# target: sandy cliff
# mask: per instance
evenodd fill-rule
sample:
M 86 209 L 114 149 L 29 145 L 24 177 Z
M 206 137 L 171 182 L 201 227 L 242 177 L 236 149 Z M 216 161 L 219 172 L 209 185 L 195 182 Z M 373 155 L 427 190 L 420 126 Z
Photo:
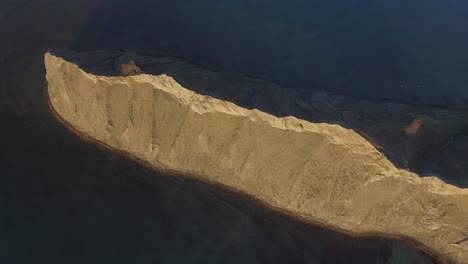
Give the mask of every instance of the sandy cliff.
M 222 184 L 251 195 L 268 204 L 288 211 L 304 218 L 356 233 L 379 233 L 410 238 L 460 263 L 468 263 L 468 191 L 444 183 L 435 177 L 421 178 L 415 174 L 395 168 L 373 145 L 353 130 L 325 123 L 312 123 L 292 117 L 279 118 L 257 110 L 248 110 L 228 102 L 197 94 L 184 88 L 173 79 L 165 75 L 156 76 L 145 74 L 127 77 L 104 77 L 86 73 L 74 65 L 50 54 L 46 54 L 45 61 L 50 101 L 57 114 L 79 132 L 147 162 L 159 169 L 176 171 L 197 176 L 205 180 Z

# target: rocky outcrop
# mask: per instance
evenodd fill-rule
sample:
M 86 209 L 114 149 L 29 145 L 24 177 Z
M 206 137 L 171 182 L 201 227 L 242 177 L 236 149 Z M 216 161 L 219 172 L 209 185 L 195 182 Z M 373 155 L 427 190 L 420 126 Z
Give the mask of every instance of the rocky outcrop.
M 423 178 L 407 171 L 398 169 L 381 154 L 371 143 L 354 131 L 337 125 L 309 122 L 292 117 L 279 118 L 257 110 L 244 109 L 232 103 L 197 94 L 184 88 L 171 77 L 164 75 L 155 76 L 146 74 L 127 77 L 107 77 L 88 74 L 73 64 L 47 53 L 45 60 L 50 101 L 54 112 L 77 132 L 97 140 L 115 149 L 123 151 L 161 170 L 170 170 L 227 186 L 250 195 L 269 205 L 285 210 L 300 217 L 357 234 L 379 234 L 407 238 L 423 244 L 434 251 L 460 263 L 465 263 L 468 258 L 468 220 L 468 190 L 448 185 L 434 177 Z
M 131 58 L 124 56 L 120 56 L 116 60 L 115 59 L 114 66 L 116 73 L 122 76 L 131 76 L 136 75 L 144 73 L 143 72 L 135 63 Z
M 422 119 L 421 118 L 417 118 L 411 122 L 404 130 L 407 135 L 414 135 L 418 133 L 421 127 L 422 121 Z

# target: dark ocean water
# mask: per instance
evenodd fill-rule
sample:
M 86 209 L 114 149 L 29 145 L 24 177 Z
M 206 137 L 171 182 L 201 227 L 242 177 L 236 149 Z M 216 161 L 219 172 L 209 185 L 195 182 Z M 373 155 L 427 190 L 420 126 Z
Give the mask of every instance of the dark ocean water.
M 439 1 L 435 0 L 417 1 L 334 0 L 330 1 L 310 0 L 273 1 L 257 0 L 210 0 L 146 1 L 102 0 L 97 5 L 75 40 L 75 49 L 115 48 L 144 52 L 165 51 L 184 56 L 216 69 L 245 73 L 299 86 L 324 89 L 363 98 L 390 99 L 413 103 L 463 107 L 468 107 L 468 84 L 467 67 L 468 55 L 465 48 L 468 44 L 468 2 L 455 0 Z M 100 38 L 105 33 L 107 38 Z

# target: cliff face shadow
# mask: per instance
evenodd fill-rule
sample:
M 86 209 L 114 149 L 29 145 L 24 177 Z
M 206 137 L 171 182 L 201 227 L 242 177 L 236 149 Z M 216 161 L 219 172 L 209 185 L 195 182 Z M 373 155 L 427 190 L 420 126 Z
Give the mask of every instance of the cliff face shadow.
M 371 143 L 399 168 L 411 170 L 421 175 L 435 175 L 452 184 L 462 187 L 468 186 L 468 164 L 463 157 L 463 153 L 468 153 L 465 142 L 468 131 L 468 112 L 462 110 L 406 104 L 382 100 L 364 100 L 323 91 L 288 86 L 267 80 L 230 72 L 208 69 L 201 65 L 176 57 L 150 54 L 132 53 L 116 50 L 114 51 L 74 52 L 57 53 L 61 57 L 78 65 L 87 72 L 98 75 L 118 76 L 114 63 L 121 60 L 133 61 L 144 73 L 156 75 L 164 74 L 173 78 L 186 89 L 227 101 L 248 109 L 257 109 L 279 117 L 292 116 L 315 123 L 325 123 L 336 124 L 356 131 Z

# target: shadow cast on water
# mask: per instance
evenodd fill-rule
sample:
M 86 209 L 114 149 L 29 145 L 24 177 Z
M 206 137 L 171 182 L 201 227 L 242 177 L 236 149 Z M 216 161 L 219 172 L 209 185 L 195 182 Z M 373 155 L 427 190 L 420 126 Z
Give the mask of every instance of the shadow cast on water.
M 462 10 L 468 9 L 468 4 L 453 0 L 442 3 L 436 0 L 407 2 L 402 0 L 377 2 L 371 0 L 357 1 L 347 1 L 291 0 L 286 4 L 279 0 L 268 1 L 262 0 L 240 1 L 218 0 L 202 0 L 195 3 L 189 0 L 170 1 L 164 0 L 149 1 L 109 0 L 100 0 L 82 28 L 73 45 L 74 50 L 121 49 L 137 52 L 153 52 L 160 51 L 175 54 L 201 62 L 210 68 L 259 76 L 279 82 L 309 87 L 325 88 L 329 91 L 370 99 L 390 99 L 414 103 L 448 106 L 468 107 L 466 67 L 464 63 L 468 58 L 465 48 L 468 44 L 468 36 L 458 33 L 468 31 L 468 19 Z M 444 21 L 445 26 L 441 27 L 436 21 Z

